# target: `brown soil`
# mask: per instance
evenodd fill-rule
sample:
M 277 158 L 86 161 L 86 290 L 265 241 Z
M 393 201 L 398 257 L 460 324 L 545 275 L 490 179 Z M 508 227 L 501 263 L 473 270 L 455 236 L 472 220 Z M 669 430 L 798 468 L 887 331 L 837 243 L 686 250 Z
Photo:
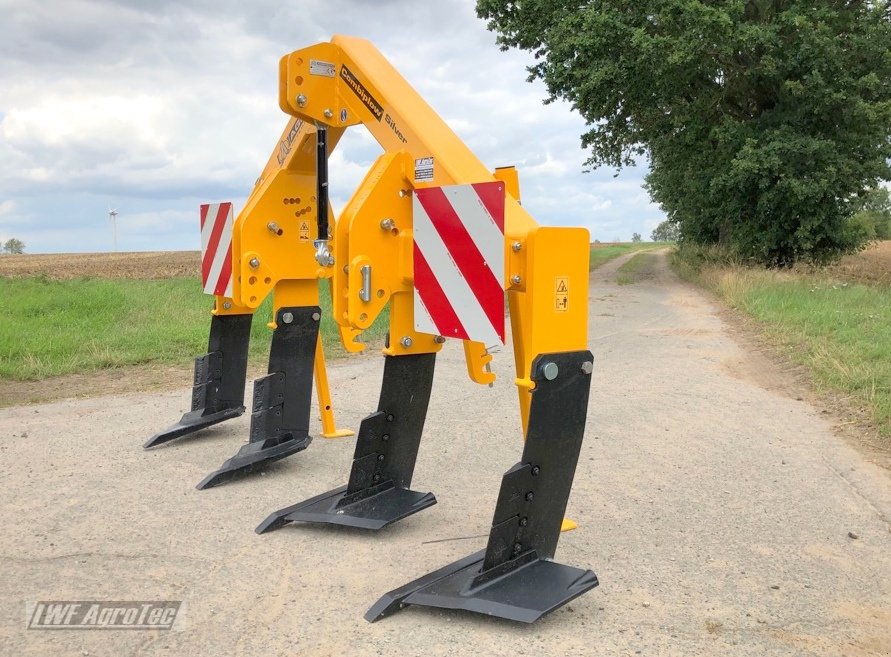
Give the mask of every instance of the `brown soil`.
M 150 392 L 188 387 L 192 380 L 191 362 L 173 365 L 139 365 L 115 368 L 80 374 L 62 375 L 34 381 L 19 381 L 0 378 L 0 408 L 68 399 L 95 397 L 111 394 Z M 248 379 L 257 378 L 265 373 L 265 364 L 251 362 L 248 369 Z
M 167 252 L 95 253 L 69 254 L 37 254 L 9 255 L 0 257 L 0 277 L 17 277 L 41 275 L 54 280 L 63 280 L 86 277 L 135 279 L 158 279 L 178 277 L 198 277 L 200 273 L 200 251 L 173 251 Z

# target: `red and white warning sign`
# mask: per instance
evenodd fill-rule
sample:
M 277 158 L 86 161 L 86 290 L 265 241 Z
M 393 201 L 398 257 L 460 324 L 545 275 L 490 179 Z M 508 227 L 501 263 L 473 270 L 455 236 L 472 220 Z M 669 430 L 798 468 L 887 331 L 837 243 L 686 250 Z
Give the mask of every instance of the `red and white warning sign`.
M 504 308 L 504 222 L 505 190 L 502 181 L 416 189 L 413 199 L 414 277 L 414 327 L 420 332 L 482 342 L 487 345 L 504 342 L 505 329 Z
M 201 267 L 203 291 L 208 294 L 232 297 L 232 251 L 233 207 L 231 202 L 215 204 L 201 204 L 200 209 L 201 239 L 202 245 L 202 263 Z

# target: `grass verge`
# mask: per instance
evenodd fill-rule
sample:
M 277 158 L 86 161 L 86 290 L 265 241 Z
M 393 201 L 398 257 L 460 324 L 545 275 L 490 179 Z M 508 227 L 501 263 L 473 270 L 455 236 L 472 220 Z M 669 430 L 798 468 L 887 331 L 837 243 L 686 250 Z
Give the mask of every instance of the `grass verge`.
M 794 361 L 807 367 L 819 389 L 843 393 L 869 409 L 878 431 L 887 446 L 891 445 L 891 286 L 878 284 L 851 283 L 832 276 L 827 271 L 789 272 L 744 267 L 725 258 L 718 251 L 684 248 L 674 253 L 673 266 L 680 275 L 713 291 L 729 306 L 740 310 L 756 319 L 767 337 Z
M 0 377 L 21 380 L 33 380 L 53 376 L 140 364 L 184 364 L 206 351 L 212 298 L 202 293 L 195 278 L 175 278 L 160 280 L 80 279 L 57 281 L 39 277 L 0 278 L 0 297 L 6 300 L 5 312 L 0 317 Z M 272 334 L 266 325 L 271 315 L 271 299 L 267 299 L 257 312 L 252 326 L 250 356 L 253 362 L 265 363 Z M 328 355 L 343 354 L 331 313 L 326 281 L 321 291 L 323 345 Z M 388 319 L 382 315 L 371 329 L 360 338 L 367 342 L 382 341 Z
M 646 250 L 663 247 L 669 245 L 666 243 L 652 243 L 639 242 L 635 243 L 622 243 L 605 245 L 595 244 L 591 246 L 590 253 L 589 270 L 593 270 L 614 259 L 625 254 L 641 250 Z

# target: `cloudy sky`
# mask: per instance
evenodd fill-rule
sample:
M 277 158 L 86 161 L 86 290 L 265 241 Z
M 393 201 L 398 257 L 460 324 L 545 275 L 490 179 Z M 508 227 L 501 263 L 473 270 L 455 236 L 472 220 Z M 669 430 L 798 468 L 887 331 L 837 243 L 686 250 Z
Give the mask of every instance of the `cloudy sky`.
M 595 240 L 628 240 L 635 231 L 647 237 L 663 217 L 641 186 L 644 169 L 584 171 L 585 154 L 578 141 L 585 124 L 565 103 L 543 106 L 544 86 L 525 82 L 530 54 L 500 51 L 484 23 L 475 16 L 473 0 L 254 0 L 0 0 L 0 241 L 13 236 L 26 242 L 28 252 L 105 251 L 113 249 L 108 207 L 117 207 L 119 251 L 199 249 L 198 204 L 231 199 L 239 210 L 288 119 L 277 107 L 277 67 L 280 56 L 340 33 L 368 37 L 488 166 L 518 165 L 524 204 L 542 225 L 586 225 Z M 333 209 L 338 212 L 381 151 L 363 128 L 350 128 L 330 160 Z

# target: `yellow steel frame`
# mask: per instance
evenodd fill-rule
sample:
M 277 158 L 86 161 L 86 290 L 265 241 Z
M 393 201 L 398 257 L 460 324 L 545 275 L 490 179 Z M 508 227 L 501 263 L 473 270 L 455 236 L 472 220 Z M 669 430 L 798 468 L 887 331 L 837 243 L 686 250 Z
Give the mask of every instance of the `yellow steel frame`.
M 283 306 L 313 306 L 319 304 L 319 280 L 331 278 L 331 270 L 317 265 L 313 257 L 313 241 L 316 237 L 315 194 L 315 125 L 296 118 L 291 118 L 246 203 L 236 219 L 233 228 L 233 293 L 231 298 L 216 296 L 213 314 L 239 314 L 254 313 L 268 294 L 273 293 L 273 316 Z M 331 438 L 353 435 L 352 431 L 336 428 L 321 339 L 318 340 L 314 364 L 314 376 L 322 424 L 322 437 Z M 348 351 L 360 351 L 364 346 L 353 340 L 361 331 L 340 326 L 340 338 Z M 332 149 L 342 134 L 343 129 L 330 131 L 329 144 Z
M 519 187 L 514 169 L 498 169 L 493 175 L 371 43 L 354 37 L 336 36 L 329 42 L 294 51 L 280 61 L 279 104 L 283 111 L 308 123 L 328 126 L 331 135 L 339 135 L 348 126 L 363 124 L 385 151 L 370 170 L 338 220 L 334 237 L 333 304 L 335 320 L 348 331 L 368 328 L 386 304 L 390 304 L 390 342 L 385 354 L 433 353 L 442 347 L 436 336 L 416 333 L 413 327 L 413 279 L 411 194 L 415 188 L 503 180 L 506 188 L 504 280 L 508 297 L 523 435 L 527 429 L 532 387 L 531 365 L 538 354 L 587 349 L 587 304 L 589 237 L 586 229 L 539 226 L 519 202 Z M 481 343 L 464 343 L 468 372 L 475 382 L 490 383 L 494 376 L 485 368 L 491 358 Z M 415 181 L 415 160 L 433 157 L 433 179 Z M 362 267 L 371 268 L 371 296 L 366 301 L 359 297 L 363 280 Z M 315 265 L 312 253 L 292 253 L 292 259 Z

